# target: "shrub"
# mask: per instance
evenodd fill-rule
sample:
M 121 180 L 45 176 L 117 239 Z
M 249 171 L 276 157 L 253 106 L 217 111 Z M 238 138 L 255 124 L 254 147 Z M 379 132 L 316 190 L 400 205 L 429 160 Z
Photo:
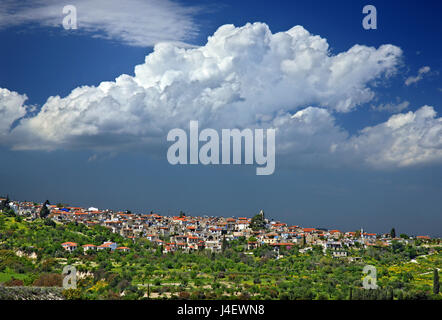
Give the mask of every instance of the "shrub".
M 185 291 L 181 291 L 179 294 L 179 298 L 182 299 L 189 299 L 190 295 L 191 294 Z
M 5 282 L 4 285 L 8 287 L 23 286 L 23 281 L 19 279 L 15 279 L 13 276 L 11 280 L 10 278 L 10 280 Z
M 63 290 L 63 292 L 62 293 L 65 298 L 65 299 L 70 300 L 78 300 L 82 299 L 81 289 L 77 288 L 78 289 L 71 289 Z
M 63 276 L 60 274 L 48 273 L 44 273 L 46 274 L 41 274 L 39 278 L 38 278 L 33 282 L 33 286 L 44 287 L 60 287 L 62 286 Z

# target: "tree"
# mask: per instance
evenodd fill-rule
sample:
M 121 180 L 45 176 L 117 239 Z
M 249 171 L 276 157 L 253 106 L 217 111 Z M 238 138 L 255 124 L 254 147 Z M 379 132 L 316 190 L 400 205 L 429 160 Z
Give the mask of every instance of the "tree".
M 51 219 L 47 218 L 44 219 L 44 223 L 47 227 L 48 226 L 55 228 L 56 227 L 56 223 Z
M 265 222 L 264 213 L 261 209 L 260 213 L 254 216 L 251 221 L 250 226 L 252 230 L 256 231 L 260 230 L 265 229 L 266 224 Z
M 46 200 L 42 207 L 40 211 L 40 218 L 46 218 L 49 214 L 50 213 L 48 207 L 47 209 L 47 205 L 51 204 L 49 202 L 49 201 L 50 200 Z
M 393 288 L 390 288 L 387 292 L 387 300 L 394 300 L 394 295 Z
M 3 210 L 10 209 L 9 203 L 10 201 L 9 196 L 7 195 L 5 200 L 4 201 L 0 201 L 0 210 Z
M 224 252 L 227 247 L 227 241 L 225 237 L 226 236 L 223 236 L 222 245 L 222 252 Z
M 391 239 L 392 238 L 396 238 L 396 233 L 395 228 L 392 228 L 390 232 Z
M 162 256 L 163 252 L 163 247 L 164 246 L 160 245 L 158 246 L 157 247 L 155 253 L 155 255 L 159 257 Z
M 182 218 L 186 216 L 185 212 L 181 211 L 180 212 L 179 217 Z
M 247 240 L 250 242 L 257 242 L 257 238 L 253 236 L 252 236 Z
M 438 269 L 434 269 L 433 282 L 433 293 L 437 295 L 439 292 L 440 287 L 439 280 Z

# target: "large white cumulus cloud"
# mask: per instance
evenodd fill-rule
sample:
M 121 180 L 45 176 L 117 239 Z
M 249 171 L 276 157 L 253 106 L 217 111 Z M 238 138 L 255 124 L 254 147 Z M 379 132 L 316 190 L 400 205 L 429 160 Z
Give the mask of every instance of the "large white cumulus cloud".
M 24 105 L 24 103 L 27 99 L 26 95 L 21 95 L 15 92 L 9 91 L 8 89 L 4 89 L 0 88 L 0 142 L 7 138 L 12 125 L 15 121 L 22 117 L 26 114 L 26 108 Z
M 11 134 L 12 147 L 18 149 L 90 148 L 98 150 L 131 147 L 142 144 L 152 148 L 164 144 L 168 129 L 178 127 L 186 129 L 190 120 L 199 120 L 201 126 L 216 128 L 274 127 L 278 129 L 277 151 L 306 158 L 339 158 L 341 154 L 356 153 L 364 156 L 364 161 L 372 165 L 367 153 L 361 151 L 358 142 L 388 158 L 388 153 L 373 142 L 376 133 L 390 137 L 392 145 L 399 134 L 387 129 L 387 123 L 367 129 L 357 136 L 349 138 L 347 133 L 335 125 L 333 112 L 350 112 L 358 106 L 371 100 L 375 94 L 370 87 L 373 82 L 395 73 L 402 53 L 398 46 L 384 45 L 378 48 L 355 45 L 347 51 L 335 55 L 331 54 L 326 39 L 311 34 L 302 27 L 297 26 L 287 31 L 273 34 L 265 23 L 254 23 L 238 28 L 228 24 L 220 27 L 204 46 L 196 48 L 183 48 L 170 43 L 156 44 L 153 52 L 147 56 L 144 64 L 135 66 L 135 76 L 123 75 L 111 82 L 104 82 L 96 87 L 78 87 L 65 97 L 50 97 L 35 117 L 23 119 Z M 433 114 L 431 119 L 418 123 L 407 133 L 426 135 L 419 152 L 424 150 L 430 155 L 408 162 L 395 155 L 390 162 L 395 165 L 439 159 L 440 138 L 437 134 L 439 119 Z
M 442 118 L 437 117 L 434 108 L 430 106 L 424 106 L 413 112 L 392 115 L 387 121 L 372 127 L 366 127 L 352 137 L 335 123 L 335 119 L 328 109 L 311 107 L 300 110 L 293 115 L 285 114 L 277 117 L 267 125 L 278 128 L 278 139 L 277 149 L 285 162 L 296 165 L 346 166 L 350 165 L 365 166 L 378 169 L 410 166 L 431 163 L 442 163 Z
M 392 115 L 387 122 L 371 127 L 367 127 L 362 130 L 359 135 L 351 138 L 344 146 L 348 150 L 361 156 L 369 165 L 376 167 L 397 166 L 401 167 L 430 162 L 442 162 L 442 118 L 437 118 L 434 108 L 430 106 L 423 106 L 414 112 Z

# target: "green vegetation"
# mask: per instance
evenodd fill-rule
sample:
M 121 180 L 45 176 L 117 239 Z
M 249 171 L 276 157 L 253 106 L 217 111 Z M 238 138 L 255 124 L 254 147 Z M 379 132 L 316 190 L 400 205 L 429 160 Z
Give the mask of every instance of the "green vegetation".
M 266 224 L 265 221 L 264 213 L 262 210 L 260 213 L 256 215 L 252 218 L 250 226 L 252 229 L 252 230 L 256 231 L 260 230 L 265 229 Z
M 0 211 L 4 211 L 8 209 L 8 210 L 10 209 L 9 205 L 10 199 L 9 201 L 9 197 L 8 195 L 5 199 L 5 201 L 0 201 Z
M 392 238 L 396 238 L 396 233 L 395 228 L 392 228 L 390 232 L 391 239 Z
M 78 272 L 77 289 L 62 290 L 64 299 L 323 299 L 442 299 L 438 286 L 437 266 L 442 265 L 442 248 L 435 245 L 429 247 L 405 245 L 398 242 L 389 247 L 372 247 L 365 249 L 349 249 L 349 258 L 334 258 L 328 253 L 324 255 L 321 247 L 316 247 L 302 255 L 296 246 L 289 249 L 281 248 L 279 254 L 270 247 L 264 245 L 250 252 L 246 250 L 248 240 L 243 237 L 233 241 L 224 241 L 223 252 L 215 253 L 204 250 L 187 253 L 179 252 L 163 254 L 161 249 L 145 239 L 128 240 L 100 226 L 89 228 L 81 224 L 49 224 L 42 218 L 29 223 L 8 212 L 0 213 L 0 284 L 16 288 L 37 287 L 61 287 L 62 272 L 64 265 L 74 265 Z M 85 254 L 81 248 L 69 254 L 59 244 L 72 240 L 80 245 L 90 243 L 98 245 L 107 240 L 132 248 L 128 253 L 102 251 Z M 367 263 L 377 268 L 377 284 L 379 288 L 375 290 L 362 290 L 363 268 Z
M 49 205 L 50 204 L 48 200 L 46 200 L 42 207 L 40 211 L 40 217 L 44 219 L 45 218 L 50 214 L 50 212 L 48 208 L 47 209 L 47 205 Z

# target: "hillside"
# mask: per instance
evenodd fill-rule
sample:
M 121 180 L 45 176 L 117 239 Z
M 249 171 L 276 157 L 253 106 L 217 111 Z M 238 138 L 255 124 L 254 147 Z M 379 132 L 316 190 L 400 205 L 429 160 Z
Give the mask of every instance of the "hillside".
M 142 238 L 132 241 L 110 232 L 107 228 L 96 226 L 89 228 L 82 224 L 71 223 L 64 225 L 45 220 L 26 221 L 12 214 L 0 213 L 0 285 L 16 287 L 12 289 L 0 288 L 3 299 L 58 299 L 64 297 L 71 299 L 272 299 L 330 299 L 335 300 L 358 299 L 442 299 L 442 294 L 432 294 L 433 271 L 442 265 L 442 247 L 413 246 L 395 243 L 389 248 L 373 246 L 366 249 L 349 249 L 349 257 L 337 258 L 315 246 L 303 253 L 301 247 L 283 248 L 277 253 L 269 246 L 264 245 L 252 250 L 247 250 L 247 239 L 241 238 L 228 242 L 220 253 L 201 250 L 189 253 L 177 252 L 164 254 L 162 247 Z M 80 248 L 71 253 L 61 248 L 61 242 L 74 241 L 80 245 L 90 243 L 97 245 L 108 239 L 131 247 L 130 252 L 102 251 L 85 253 Z M 60 288 L 64 277 L 60 274 L 65 265 L 75 266 L 78 272 L 78 289 L 65 291 Z M 363 268 L 368 264 L 377 267 L 377 290 L 362 290 Z

